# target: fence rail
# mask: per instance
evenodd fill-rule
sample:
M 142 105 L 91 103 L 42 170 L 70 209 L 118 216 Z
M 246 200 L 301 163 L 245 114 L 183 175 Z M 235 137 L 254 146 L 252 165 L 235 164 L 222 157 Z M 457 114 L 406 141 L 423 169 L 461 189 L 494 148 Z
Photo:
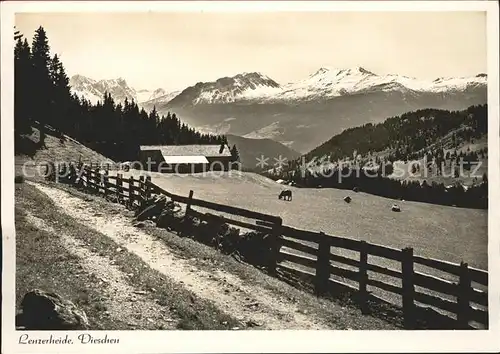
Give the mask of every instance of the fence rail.
M 313 287 L 317 296 L 328 293 L 333 284 L 356 292 L 359 306 L 364 312 L 367 308 L 369 300 L 375 298 L 399 307 L 399 305 L 383 299 L 373 293 L 373 288 L 401 297 L 403 315 L 405 328 L 414 329 L 420 314 L 424 309 L 429 307 L 448 312 L 447 316 L 454 322 L 454 328 L 463 329 L 477 328 L 477 323 L 488 329 L 488 294 L 486 290 L 488 285 L 488 272 L 470 267 L 465 263 L 458 264 L 412 254 L 413 248 L 397 249 L 353 239 L 298 229 L 283 225 L 280 217 L 193 198 L 193 191 L 187 196 L 176 195 L 152 183 L 150 177 L 137 179 L 124 177 L 119 173 L 115 176 L 108 176 L 107 171 L 103 173 L 84 165 L 81 178 L 76 178 L 76 172 L 69 175 L 73 182 L 108 196 L 113 195 L 120 201 L 130 204 L 143 203 L 152 193 L 161 194 L 179 203 L 186 204 L 186 215 L 203 220 L 212 220 L 216 218 L 221 222 L 265 233 L 271 236 L 274 253 L 268 271 L 276 276 L 278 270 L 308 281 Z M 208 212 L 204 213 L 192 208 L 197 207 L 253 220 L 252 222 L 242 221 Z M 376 256 L 394 265 L 392 266 L 368 262 L 369 256 Z M 332 248 L 336 251 L 345 250 L 358 255 L 354 258 L 332 253 Z M 414 269 L 423 266 L 430 268 L 435 275 Z M 436 276 L 438 272 L 447 274 L 444 278 Z M 400 270 L 394 268 L 396 263 Z M 388 278 L 398 280 L 392 282 Z M 355 268 L 348 269 L 341 266 Z

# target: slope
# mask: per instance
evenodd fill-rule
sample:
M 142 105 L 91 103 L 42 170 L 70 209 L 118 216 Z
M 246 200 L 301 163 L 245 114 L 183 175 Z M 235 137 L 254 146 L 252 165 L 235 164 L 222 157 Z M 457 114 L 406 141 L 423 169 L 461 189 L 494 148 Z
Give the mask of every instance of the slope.
M 23 167 L 25 172 L 33 173 L 33 169 L 38 166 L 42 166 L 48 162 L 55 162 L 62 163 L 77 162 L 80 158 L 82 162 L 89 163 L 113 163 L 113 161 L 89 148 L 72 138 L 66 135 L 64 142 L 61 142 L 57 132 L 50 127 L 46 126 L 45 148 L 40 146 L 40 131 L 38 127 L 32 127 L 32 133 L 19 136 L 15 138 L 16 152 L 15 162 L 16 164 L 16 174 L 23 174 Z

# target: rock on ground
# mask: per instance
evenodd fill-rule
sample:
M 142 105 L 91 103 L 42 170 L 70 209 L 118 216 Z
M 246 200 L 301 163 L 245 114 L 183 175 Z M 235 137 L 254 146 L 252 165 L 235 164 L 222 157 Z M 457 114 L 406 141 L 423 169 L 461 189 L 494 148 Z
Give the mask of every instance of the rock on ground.
M 70 301 L 61 297 L 55 293 L 50 293 L 39 289 L 35 289 L 26 293 L 21 303 L 21 307 L 22 313 L 16 317 L 16 325 L 31 330 L 68 330 L 89 329 L 89 322 L 84 311 L 80 309 Z

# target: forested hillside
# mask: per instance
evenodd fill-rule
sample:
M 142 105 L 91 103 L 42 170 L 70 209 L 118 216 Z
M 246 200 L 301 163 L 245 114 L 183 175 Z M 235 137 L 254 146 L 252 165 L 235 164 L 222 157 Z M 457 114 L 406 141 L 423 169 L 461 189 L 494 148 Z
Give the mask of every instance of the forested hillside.
M 394 198 L 440 204 L 476 208 L 488 208 L 487 147 L 487 105 L 470 106 L 464 111 L 451 111 L 431 109 L 419 110 L 388 119 L 382 123 L 374 125 L 369 124 L 349 129 L 327 141 L 298 160 L 291 161 L 287 167 L 268 174 L 272 178 L 279 178 L 294 182 L 298 186 L 314 188 L 321 187 L 347 189 L 357 188 L 368 193 Z
M 116 160 L 135 160 L 139 145 L 170 144 L 194 144 L 219 143 L 226 141 L 226 137 L 207 134 L 201 134 L 180 121 L 173 112 L 161 117 L 155 109 L 148 113 L 143 109 L 139 109 L 137 103 L 132 101 L 125 101 L 123 105 L 115 103 L 109 94 L 106 94 L 104 100 L 94 105 L 87 100 L 70 93 L 69 81 L 62 62 L 57 55 L 51 57 L 48 37 L 42 26 L 36 30 L 31 46 L 23 35 L 16 31 L 15 62 L 15 117 L 16 151 L 23 150 L 21 135 L 30 133 L 35 121 L 40 122 L 42 130 L 45 123 L 63 133 L 69 135 L 104 155 Z M 41 140 L 46 132 L 41 131 Z
M 374 125 L 370 123 L 361 126 L 348 129 L 332 138 L 307 154 L 306 158 L 329 156 L 331 161 L 352 157 L 354 150 L 358 155 L 365 156 L 376 152 L 389 151 L 387 159 L 391 161 L 400 160 L 410 160 L 423 157 L 425 151 L 437 151 L 441 148 L 450 148 L 459 146 L 462 142 L 471 142 L 487 134 L 487 105 L 470 106 L 464 111 L 452 111 L 433 109 L 418 110 L 394 117 L 389 118 L 382 123 Z M 447 146 L 439 146 L 440 141 L 450 133 L 451 144 Z

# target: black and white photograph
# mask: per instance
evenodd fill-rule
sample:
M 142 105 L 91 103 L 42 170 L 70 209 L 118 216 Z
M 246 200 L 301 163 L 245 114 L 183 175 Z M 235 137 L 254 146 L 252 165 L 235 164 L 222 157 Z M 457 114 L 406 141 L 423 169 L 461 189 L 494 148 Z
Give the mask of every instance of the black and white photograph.
M 478 352 L 499 328 L 498 283 L 499 248 L 498 233 L 498 3 L 469 2 L 439 9 L 436 1 L 420 10 L 408 2 L 397 2 L 403 11 L 375 9 L 376 1 L 335 9 L 335 2 L 290 3 L 256 2 L 171 2 L 119 2 L 108 3 L 59 1 L 36 6 L 21 1 L 2 3 L 2 175 L 3 311 L 3 326 L 15 351 L 67 352 L 76 350 L 129 352 L 135 335 L 147 330 L 158 338 L 175 333 L 194 343 L 200 331 L 216 342 L 250 330 L 249 351 L 260 334 L 297 330 L 349 336 L 350 345 L 362 345 L 362 330 L 386 342 L 398 333 L 465 336 L 485 334 L 484 341 L 467 347 Z M 135 349 L 144 352 L 171 352 L 169 347 L 151 347 L 136 340 Z M 327 350 L 351 348 L 325 343 Z

